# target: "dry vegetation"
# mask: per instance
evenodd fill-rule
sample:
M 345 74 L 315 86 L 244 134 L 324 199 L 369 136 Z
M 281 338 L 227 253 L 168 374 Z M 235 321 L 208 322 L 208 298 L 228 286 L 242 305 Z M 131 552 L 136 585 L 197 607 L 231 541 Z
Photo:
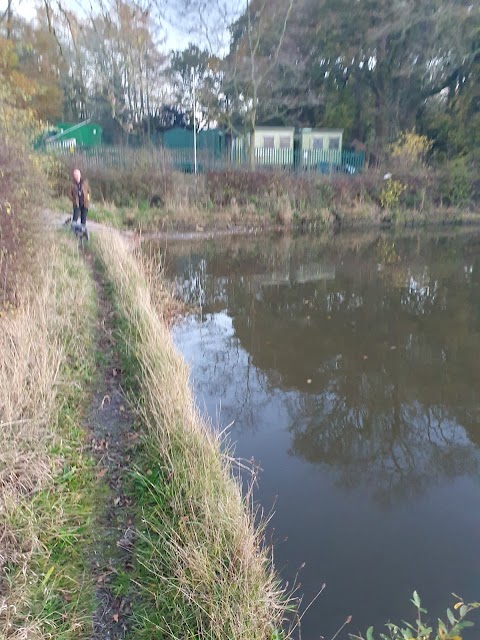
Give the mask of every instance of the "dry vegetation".
M 88 586 L 80 557 L 85 548 L 93 497 L 89 461 L 82 453 L 82 438 L 78 426 L 78 411 L 86 382 L 91 374 L 92 363 L 90 326 L 94 312 L 91 284 L 82 262 L 72 249 L 54 242 L 48 234 L 36 238 L 37 254 L 31 263 L 31 277 L 24 273 L 20 293 L 23 302 L 20 307 L 0 320 L 0 385 L 2 392 L 0 399 L 0 570 L 4 577 L 0 592 L 0 635 L 5 638 L 29 638 L 66 637 L 77 637 L 88 623 Z
M 338 226 L 377 226 L 385 223 L 401 225 L 411 224 L 477 222 L 480 184 L 476 173 L 469 164 L 435 170 L 418 161 L 395 156 L 383 167 L 352 175 L 339 174 L 323 175 L 313 172 L 294 173 L 263 169 L 252 172 L 240 169 L 210 171 L 196 177 L 174 171 L 166 165 L 112 169 L 101 165 L 88 168 L 88 159 L 84 158 L 86 174 L 92 176 L 94 207 L 89 214 L 91 218 L 119 228 L 131 228 L 139 231 L 194 230 L 284 228 L 320 229 Z M 64 169 L 58 188 L 59 195 L 64 187 L 67 173 Z M 393 178 L 386 181 L 384 176 L 393 170 Z
M 144 430 L 144 446 L 135 483 L 136 503 L 142 511 L 139 535 L 136 546 L 137 581 L 142 590 L 142 603 L 137 614 L 137 637 L 232 639 L 266 640 L 281 626 L 286 610 L 286 599 L 272 567 L 269 551 L 263 547 L 261 528 L 256 528 L 249 497 L 243 498 L 240 483 L 232 474 L 231 459 L 224 450 L 220 437 L 200 416 L 193 402 L 187 366 L 174 347 L 166 324 L 157 311 L 142 269 L 119 234 L 105 232 L 98 235 L 96 242 L 108 279 L 113 286 L 126 358 L 138 378 L 137 390 Z

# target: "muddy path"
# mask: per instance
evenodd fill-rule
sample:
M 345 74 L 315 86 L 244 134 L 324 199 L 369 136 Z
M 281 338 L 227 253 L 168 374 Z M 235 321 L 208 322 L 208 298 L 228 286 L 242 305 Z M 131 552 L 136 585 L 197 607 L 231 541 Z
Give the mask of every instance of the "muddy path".
M 84 426 L 92 453 L 97 462 L 97 477 L 107 484 L 105 507 L 98 517 L 96 541 L 90 559 L 95 585 L 95 604 L 93 640 L 114 640 L 127 637 L 130 625 L 131 597 L 128 593 L 118 598 L 111 587 L 118 573 L 128 573 L 133 568 L 131 556 L 135 537 L 133 506 L 130 499 L 125 493 L 132 455 L 138 436 L 135 430 L 135 416 L 128 404 L 123 388 L 123 373 L 115 344 L 114 325 L 114 313 L 103 276 L 92 255 L 86 252 L 85 257 L 94 281 L 97 296 L 98 320 L 96 329 L 97 369 L 96 387 L 85 420 Z
M 257 227 L 249 226 L 237 226 L 229 228 L 224 228 L 205 230 L 200 227 L 193 231 L 162 231 L 144 232 L 140 233 L 136 231 L 125 229 L 115 229 L 134 246 L 145 240 L 174 241 L 183 240 L 204 240 L 216 237 L 250 236 L 261 235 L 267 232 L 285 232 L 289 230 L 271 225 L 267 226 L 262 225 Z M 67 222 L 69 219 L 69 214 L 47 209 L 43 209 L 43 216 L 48 222 L 52 226 L 56 228 L 69 227 Z M 111 226 L 87 219 L 87 227 L 90 232 L 95 232 L 101 230 L 111 230 Z

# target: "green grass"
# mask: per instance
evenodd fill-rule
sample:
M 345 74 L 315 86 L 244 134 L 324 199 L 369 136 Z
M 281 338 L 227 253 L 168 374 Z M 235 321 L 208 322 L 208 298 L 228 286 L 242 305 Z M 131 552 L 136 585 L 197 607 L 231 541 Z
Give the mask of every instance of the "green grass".
M 256 528 L 249 495 L 243 498 L 240 483 L 233 477 L 230 459 L 211 427 L 202 421 L 195 409 L 188 381 L 188 370 L 173 346 L 168 330 L 161 317 L 163 309 L 155 301 L 160 283 L 150 289 L 146 279 L 147 273 L 132 256 L 118 234 L 97 234 L 94 246 L 102 260 L 116 311 L 116 335 L 128 387 L 139 406 L 141 418 L 141 442 L 134 459 L 134 468 L 129 491 L 136 509 L 136 537 L 132 580 L 137 590 L 133 610 L 132 638 L 146 640 L 154 637 L 171 638 L 196 638 L 204 640 L 237 639 L 264 640 L 274 636 L 281 625 L 290 605 L 271 564 L 269 549 L 264 547 L 262 527 Z M 128 587 L 127 575 L 118 575 L 116 586 L 120 594 Z
M 88 219 L 119 229 L 123 228 L 125 224 L 125 208 L 118 208 L 114 206 L 104 206 L 101 204 L 96 204 L 89 210 Z
M 38 490 L 29 495 L 21 495 L 8 510 L 7 528 L 15 533 L 17 549 L 23 550 L 6 567 L 7 588 L 10 617 L 5 623 L 9 630 L 29 637 L 71 640 L 88 637 L 92 630 L 92 614 L 95 606 L 91 555 L 97 529 L 97 515 L 107 500 L 107 489 L 97 477 L 96 463 L 88 451 L 86 437 L 82 422 L 96 374 L 94 333 L 97 316 L 95 293 L 90 275 L 73 242 L 68 242 L 57 236 L 56 241 L 60 246 L 54 254 L 52 296 L 45 309 L 51 331 L 36 334 L 36 342 L 47 352 L 54 347 L 56 359 L 51 362 L 60 364 L 56 387 L 51 389 L 54 399 L 39 439 L 47 444 L 45 450 L 40 446 L 32 453 L 50 467 Z
M 91 384 L 92 369 L 83 362 L 81 366 L 70 368 L 69 377 L 71 393 L 65 397 L 58 419 L 57 432 L 61 439 L 59 445 L 52 449 L 52 455 L 62 460 L 63 466 L 54 477 L 51 486 L 39 493 L 26 508 L 26 517 L 33 513 L 39 529 L 40 553 L 33 555 L 32 571 L 42 579 L 32 584 L 29 599 L 33 604 L 30 614 L 40 620 L 45 633 L 51 633 L 58 639 L 82 638 L 90 633 L 94 603 L 91 569 L 91 550 L 95 539 L 96 521 L 100 506 L 106 502 L 107 489 L 97 479 L 95 462 L 90 454 L 85 453 L 85 434 L 80 425 L 85 399 L 79 385 Z

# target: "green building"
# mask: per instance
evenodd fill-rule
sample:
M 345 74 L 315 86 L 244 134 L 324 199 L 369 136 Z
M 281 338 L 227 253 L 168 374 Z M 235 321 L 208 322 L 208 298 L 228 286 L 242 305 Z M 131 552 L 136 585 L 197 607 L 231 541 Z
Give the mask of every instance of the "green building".
M 45 140 L 46 149 L 57 148 L 68 148 L 73 150 L 77 148 L 90 148 L 102 145 L 102 128 L 97 122 L 96 124 L 88 120 L 77 124 L 61 122 L 56 124 L 53 132 L 49 132 L 49 136 Z
M 215 158 L 219 158 L 225 150 L 226 146 L 226 135 L 224 131 L 218 128 L 214 129 L 201 130 L 196 134 L 197 152 L 206 151 L 213 155 Z M 163 132 L 163 144 L 166 149 L 189 150 L 193 150 L 194 142 L 193 130 L 176 127 Z

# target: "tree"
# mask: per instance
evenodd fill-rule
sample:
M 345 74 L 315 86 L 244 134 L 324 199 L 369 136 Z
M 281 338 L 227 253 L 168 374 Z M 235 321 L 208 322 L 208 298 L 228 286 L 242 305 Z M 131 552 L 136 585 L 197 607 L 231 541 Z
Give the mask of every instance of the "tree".
M 57 79 L 50 74 L 48 55 L 46 49 L 35 48 L 35 39 L 29 45 L 25 46 L 12 40 L 0 40 L 0 47 L 1 53 L 0 70 L 9 83 L 17 107 L 24 109 L 28 107 L 38 119 L 47 120 L 53 120 L 59 117 L 62 112 L 63 95 L 58 85 Z
M 280 56 L 295 0 L 279 0 L 269 3 L 265 0 L 255 0 L 248 2 L 244 14 L 230 26 L 231 38 L 230 52 L 225 60 L 225 75 L 224 92 L 235 104 L 233 112 L 241 116 L 241 120 L 249 136 L 249 168 L 255 167 L 255 131 L 260 103 L 266 109 L 268 96 L 272 94 L 272 86 L 274 71 L 278 70 Z
M 458 1 L 436 2 L 432 0 L 406 0 L 401 3 L 392 3 L 385 0 L 367 0 L 353 3 L 346 0 L 303 0 L 300 14 L 304 23 L 308 26 L 299 44 L 307 60 L 305 82 L 327 92 L 332 92 L 331 77 L 336 78 L 355 98 L 357 115 L 354 130 L 360 131 L 360 121 L 373 118 L 374 141 L 379 148 L 396 137 L 400 130 L 411 128 L 415 125 L 427 99 L 447 89 L 455 93 L 459 80 L 473 61 L 478 44 L 474 45 L 479 26 L 480 9 L 469 2 Z
M 196 45 L 190 44 L 188 48 L 180 52 L 173 52 L 170 59 L 169 74 L 173 86 L 175 102 L 179 109 L 188 115 L 188 123 L 191 127 L 193 123 L 192 105 L 193 79 L 192 73 L 195 77 L 196 89 L 196 112 L 198 129 L 206 128 L 221 117 L 222 105 L 222 84 L 223 76 L 217 56 L 210 54 L 207 49 L 202 50 Z
M 91 23 L 88 34 L 94 44 L 87 58 L 96 70 L 96 75 L 92 82 L 95 94 L 102 95 L 107 101 L 111 110 L 111 117 L 120 124 L 127 133 L 134 132 L 142 134 L 144 121 L 147 125 L 145 133 L 150 134 L 150 119 L 163 102 L 164 68 L 165 58 L 160 51 L 154 35 L 154 25 L 149 4 L 145 7 L 131 0 L 114 0 L 110 5 L 101 5 L 100 13 L 90 16 Z

